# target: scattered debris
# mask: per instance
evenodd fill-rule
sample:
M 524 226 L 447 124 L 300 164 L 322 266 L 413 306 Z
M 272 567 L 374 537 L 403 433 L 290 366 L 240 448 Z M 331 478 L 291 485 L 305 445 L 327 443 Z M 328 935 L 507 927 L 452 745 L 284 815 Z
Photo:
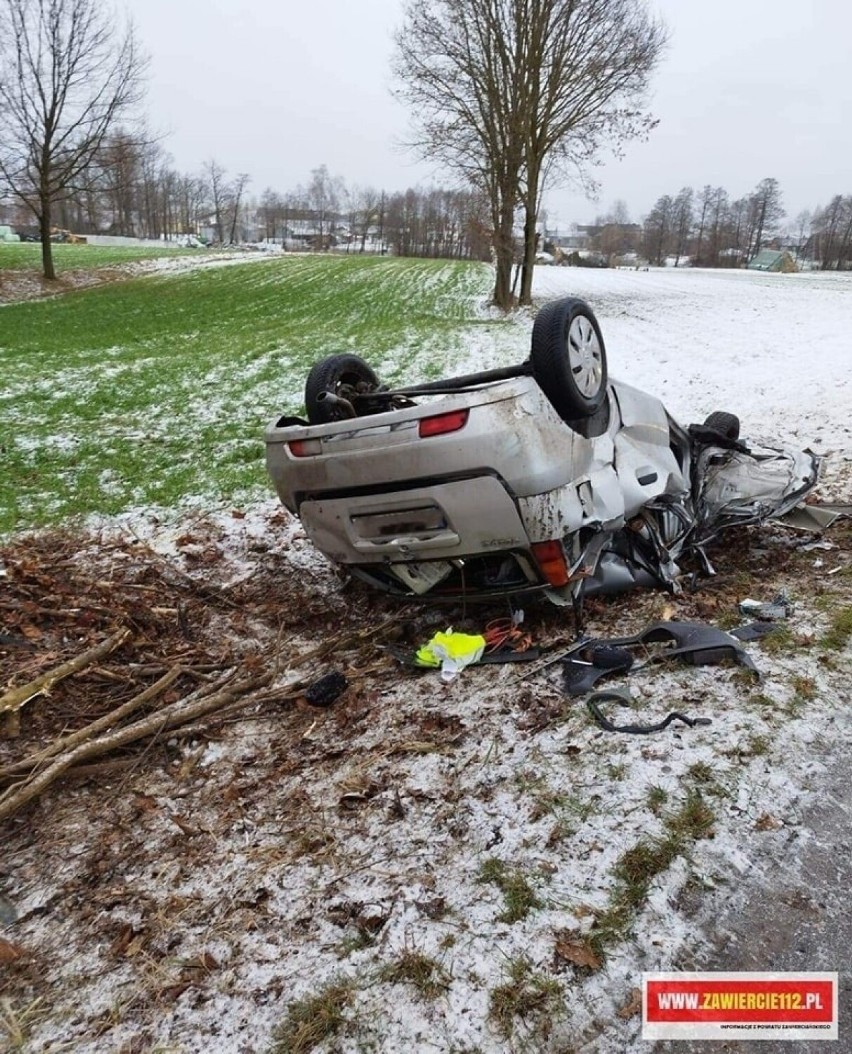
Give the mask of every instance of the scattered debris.
M 627 1020 L 642 1013 L 642 996 L 641 989 L 635 987 L 631 989 L 630 996 L 624 1005 L 617 1010 L 617 1016 L 623 1020 Z
M 244 676 L 274 673 L 270 685 L 161 735 L 154 734 L 67 769 L 62 779 L 3 824 L 0 890 L 14 899 L 20 919 L 3 936 L 26 954 L 0 969 L 0 1036 L 7 1004 L 38 1049 L 69 1043 L 80 1051 L 183 1044 L 291 1051 L 318 1019 L 326 1022 L 309 1042 L 415 1048 L 421 1035 L 456 1028 L 461 1001 L 472 1007 L 468 1044 L 492 1052 L 510 1043 L 520 1048 L 624 1050 L 635 1037 L 639 1018 L 623 1006 L 642 964 L 667 969 L 700 926 L 678 897 L 696 873 L 711 880 L 745 864 L 743 844 L 751 834 L 754 853 L 773 838 L 771 817 L 796 817 L 803 783 L 814 781 L 821 752 L 800 749 L 823 723 L 848 744 L 833 703 L 849 675 L 845 654 L 822 661 L 825 633 L 837 605 L 848 602 L 848 581 L 833 579 L 832 608 L 808 603 L 811 559 L 791 545 L 742 548 L 734 575 L 721 576 L 700 593 L 588 602 L 594 660 L 613 669 L 629 659 L 641 670 L 676 641 L 619 646 L 608 639 L 657 620 L 730 618 L 747 581 L 761 581 L 768 598 L 784 587 L 795 591 L 803 631 L 815 640 L 798 665 L 767 652 L 765 686 L 735 670 L 650 669 L 657 699 L 691 716 L 713 698 L 713 730 L 699 734 L 607 737 L 541 673 L 545 665 L 464 675 L 461 691 L 437 691 L 436 675 L 397 667 L 387 655 L 391 643 L 409 652 L 448 623 L 367 595 L 296 545 L 286 526 L 263 551 L 219 542 L 227 560 L 195 567 L 184 554 L 149 560 L 144 543 L 30 539 L 2 550 L 9 573 L 0 598 L 4 627 L 34 647 L 0 647 L 0 688 L 27 683 L 128 625 L 133 635 L 122 647 L 25 706 L 19 740 L 0 740 L 0 771 L 27 761 L 0 789 L 48 768 L 73 750 L 176 706 L 193 693 L 233 688 Z M 541 605 L 527 624 L 548 663 L 571 647 L 570 619 Z M 298 703 L 331 669 L 344 672 L 349 688 L 329 710 L 310 710 Z M 446 999 L 423 1002 L 440 966 L 452 974 Z M 715 822 L 707 804 L 720 788 L 731 798 Z M 600 710 L 616 722 L 646 718 L 603 703 Z M 455 611 L 441 617 L 473 632 L 484 626 Z M 334 923 L 322 904 L 346 903 L 346 923 Z M 848 639 L 843 621 L 832 639 L 837 649 Z M 760 622 L 783 637 L 787 625 Z M 535 690 L 518 683 L 535 671 Z
M 809 504 L 802 502 L 774 521 L 786 527 L 803 532 L 820 534 L 834 524 L 839 518 L 852 515 L 852 506 L 848 505 L 826 504 Z
M 564 691 L 570 695 L 581 695 L 591 691 L 597 681 L 614 673 L 643 668 L 650 664 L 676 658 L 693 665 L 715 665 L 727 660 L 733 660 L 756 673 L 757 669 L 736 638 L 715 627 L 697 623 L 668 621 L 654 623 L 637 635 L 610 639 L 588 639 L 580 642 L 571 649 L 564 658 Z M 621 653 L 625 648 L 644 648 L 646 658 L 640 663 L 628 662 Z M 662 643 L 662 648 L 654 650 L 648 646 Z
M 782 591 L 771 602 L 763 602 L 747 598 L 739 602 L 739 609 L 742 614 L 759 620 L 774 621 L 786 619 L 793 613 L 793 606 Z
M 317 680 L 305 690 L 304 697 L 309 705 L 319 707 L 327 707 L 337 700 L 347 687 L 348 682 L 345 676 L 339 671 L 333 671 Z
M 578 931 L 563 931 L 556 934 L 555 953 L 557 959 L 569 962 L 574 965 L 594 971 L 599 970 L 603 964 L 603 960 L 583 935 Z
M 768 621 L 756 621 L 736 628 L 731 631 L 731 636 L 744 643 L 760 640 L 783 629 L 777 623 Z
M 17 910 L 14 904 L 9 898 L 4 895 L 0 894 L 0 925 L 7 926 L 12 925 L 17 919 L 18 915 Z
M 105 641 L 57 667 L 42 674 L 34 680 L 6 691 L 0 698 L 0 713 L 17 711 L 33 698 L 44 693 L 48 694 L 53 686 L 61 680 L 80 672 L 115 650 L 132 635 L 130 630 L 123 628 Z
M 20 946 L 0 937 L 0 964 L 6 964 L 14 962 L 24 957 L 25 953 L 24 949 Z
M 664 730 L 672 723 L 677 721 L 689 727 L 706 726 L 713 722 L 708 718 L 693 718 L 676 711 L 672 712 L 663 721 L 649 725 L 634 724 L 622 725 L 615 725 L 604 716 L 600 709 L 600 703 L 614 701 L 624 706 L 634 706 L 635 700 L 628 690 L 611 689 L 594 692 L 586 701 L 588 710 L 596 724 L 606 731 L 634 734 L 648 734 Z

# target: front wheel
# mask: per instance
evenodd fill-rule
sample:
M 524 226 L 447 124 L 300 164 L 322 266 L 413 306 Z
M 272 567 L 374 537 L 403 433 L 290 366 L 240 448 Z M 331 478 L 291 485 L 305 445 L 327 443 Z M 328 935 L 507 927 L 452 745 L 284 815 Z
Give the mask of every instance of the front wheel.
M 606 399 L 607 373 L 606 351 L 600 327 L 591 308 L 582 299 L 568 297 L 546 304 L 539 312 L 534 322 L 531 347 L 531 361 L 535 379 L 561 417 L 568 423 L 591 417 L 600 411 Z
M 739 418 L 735 415 L 727 412 L 719 411 L 714 411 L 708 415 L 704 423 L 704 427 L 712 430 L 718 433 L 728 440 L 735 441 L 739 440 L 740 430 L 740 423 Z

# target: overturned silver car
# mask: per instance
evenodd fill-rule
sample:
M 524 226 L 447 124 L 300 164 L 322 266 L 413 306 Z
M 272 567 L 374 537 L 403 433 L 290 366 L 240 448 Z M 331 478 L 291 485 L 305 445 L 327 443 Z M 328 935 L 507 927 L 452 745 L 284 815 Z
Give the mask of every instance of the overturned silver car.
M 361 358 L 351 354 L 334 355 L 316 364 L 308 376 L 305 396 L 307 420 L 283 416 L 266 433 L 267 468 L 283 504 L 298 516 L 319 551 L 384 591 L 427 599 L 481 599 L 540 591 L 556 603 L 577 603 L 585 594 L 618 592 L 640 585 L 677 589 L 684 557 L 696 557 L 707 572 L 712 571 L 704 546 L 722 530 L 779 517 L 799 503 L 817 482 L 819 460 L 810 453 L 750 448 L 740 442 L 738 418 L 726 412 L 712 412 L 702 426 L 681 427 L 657 398 L 608 377 L 604 340 L 592 309 L 580 299 L 566 298 L 544 305 L 534 321 L 529 360 L 519 365 L 389 391 Z

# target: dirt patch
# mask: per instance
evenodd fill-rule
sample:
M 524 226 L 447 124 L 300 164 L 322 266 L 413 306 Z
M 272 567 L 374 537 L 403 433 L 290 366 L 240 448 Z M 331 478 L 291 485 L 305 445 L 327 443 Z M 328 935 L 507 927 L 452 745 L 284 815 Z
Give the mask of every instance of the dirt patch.
M 93 269 L 79 269 L 63 271 L 56 280 L 46 280 L 41 272 L 32 270 L 12 270 L 0 271 L 0 304 L 5 304 L 40 299 L 125 280 L 140 272 L 138 263 L 114 267 Z

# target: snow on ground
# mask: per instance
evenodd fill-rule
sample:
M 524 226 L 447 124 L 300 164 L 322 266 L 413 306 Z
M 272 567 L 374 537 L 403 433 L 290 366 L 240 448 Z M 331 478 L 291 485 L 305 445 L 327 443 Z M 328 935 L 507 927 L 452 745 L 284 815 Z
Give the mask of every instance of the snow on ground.
M 582 704 L 563 699 L 556 666 L 530 677 L 522 666 L 469 668 L 451 685 L 380 662 L 360 678 L 358 691 L 326 711 L 281 710 L 225 725 L 214 739 L 174 740 L 171 764 L 144 768 L 102 789 L 91 784 L 50 794 L 31 815 L 40 837 L 17 825 L 7 843 L 0 873 L 21 920 L 1 933 L 37 955 L 36 981 L 22 979 L 7 1010 L 22 1018 L 30 1000 L 27 1051 L 157 1051 L 235 1054 L 272 1050 L 272 1035 L 296 1001 L 338 996 L 342 1020 L 317 1051 L 479 1053 L 644 1051 L 636 1016 L 618 1016 L 644 971 L 676 967 L 702 946 L 693 903 L 704 894 L 763 874 L 763 846 L 806 836 L 801 814 L 832 753 L 851 749 L 848 698 L 849 653 L 828 653 L 817 645 L 834 604 L 849 605 L 850 553 L 844 549 L 804 551 L 797 536 L 770 528 L 748 535 L 748 545 L 713 554 L 721 576 L 696 595 L 639 594 L 592 607 L 590 632 L 609 635 L 635 631 L 659 617 L 735 620 L 737 597 L 787 588 L 796 605 L 788 643 L 775 652 L 749 646 L 764 678 L 756 684 L 735 667 L 648 669 L 631 681 L 643 720 L 658 720 L 673 709 L 712 718 L 712 725 L 640 737 L 604 734 L 591 723 Z M 746 435 L 794 441 L 827 452 L 833 496 L 850 502 L 849 345 L 852 281 L 845 276 L 689 272 L 623 272 L 546 268 L 536 272 L 536 297 L 577 294 L 589 300 L 602 322 L 613 374 L 659 395 L 685 423 L 720 408 L 741 414 Z M 227 564 L 214 567 L 217 585 L 265 574 L 271 582 L 310 581 L 332 620 L 353 610 L 340 576 L 312 550 L 298 526 L 268 501 L 236 518 L 228 512 L 193 519 L 192 534 L 214 538 Z M 699 792 L 715 819 L 655 877 L 607 946 L 606 963 L 581 965 L 602 914 L 616 902 L 626 853 L 665 833 L 678 809 Z M 521 311 L 516 326 L 476 330 L 463 365 L 518 360 L 531 318 Z M 177 541 L 187 525 L 140 514 L 109 526 L 117 535 L 141 538 L 194 576 Z M 417 614 L 362 591 L 355 600 L 360 619 L 393 616 L 422 635 L 442 626 L 442 614 Z M 563 615 L 533 609 L 526 623 L 542 645 L 572 633 Z M 289 655 L 316 645 L 315 628 L 289 627 Z M 257 648 L 271 650 L 278 630 L 274 623 L 257 626 Z M 431 962 L 433 987 L 415 981 L 413 962 Z M 512 912 L 509 895 L 534 897 L 529 912 Z M 503 612 L 467 612 L 466 629 Z M 276 1053 L 299 1049 L 291 1038 Z
M 712 410 L 726 410 L 742 417 L 744 433 L 762 441 L 780 440 L 827 450 L 852 451 L 852 274 L 813 272 L 792 275 L 739 271 L 676 269 L 636 271 L 537 267 L 533 294 L 545 299 L 574 294 L 588 300 L 601 321 L 612 374 L 661 397 L 673 415 L 684 422 L 702 420 Z

